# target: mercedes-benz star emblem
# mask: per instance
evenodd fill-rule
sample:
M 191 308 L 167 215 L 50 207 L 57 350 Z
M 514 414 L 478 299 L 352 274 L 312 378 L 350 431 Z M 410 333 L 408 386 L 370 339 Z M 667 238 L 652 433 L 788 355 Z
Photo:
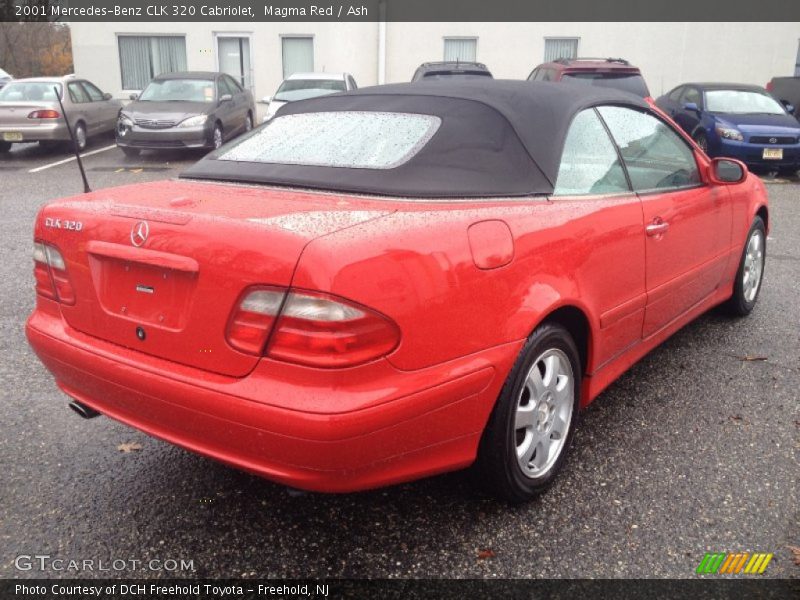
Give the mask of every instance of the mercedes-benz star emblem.
M 769 138 L 769 143 L 774 144 L 776 144 L 778 140 L 774 137 L 770 137 L 772 138 Z
M 130 238 L 133 245 L 139 247 L 145 243 L 149 235 L 149 224 L 145 221 L 140 221 L 134 225 L 131 231 Z

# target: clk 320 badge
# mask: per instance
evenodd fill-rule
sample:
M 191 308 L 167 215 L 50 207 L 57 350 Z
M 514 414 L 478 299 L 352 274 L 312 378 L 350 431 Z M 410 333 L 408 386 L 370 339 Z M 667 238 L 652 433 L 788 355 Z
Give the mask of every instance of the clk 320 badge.
M 64 220 L 64 221 L 58 218 L 47 217 L 45 220 L 45 227 L 50 228 L 62 229 L 76 231 L 81 231 L 83 227 L 83 223 L 79 221 Z

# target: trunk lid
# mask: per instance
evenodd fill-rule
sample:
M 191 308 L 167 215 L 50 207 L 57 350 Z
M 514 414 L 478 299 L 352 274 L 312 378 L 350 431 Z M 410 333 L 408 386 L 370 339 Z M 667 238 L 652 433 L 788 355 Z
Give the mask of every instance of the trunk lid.
M 102 190 L 45 206 L 36 223 L 36 238 L 55 245 L 63 256 L 77 298 L 74 306 L 60 305 L 64 320 L 79 331 L 125 347 L 198 368 L 231 376 L 245 376 L 255 366 L 259 358 L 233 349 L 225 339 L 228 320 L 243 291 L 250 285 L 289 286 L 302 249 L 313 239 L 390 213 L 357 200 L 319 194 L 193 182 L 168 181 Z
M 40 121 L 33 119 L 28 119 L 28 116 L 32 111 L 52 109 L 60 112 L 57 102 L 52 103 L 46 102 L 0 102 L 0 126 L 5 127 L 12 126 L 30 126 Z

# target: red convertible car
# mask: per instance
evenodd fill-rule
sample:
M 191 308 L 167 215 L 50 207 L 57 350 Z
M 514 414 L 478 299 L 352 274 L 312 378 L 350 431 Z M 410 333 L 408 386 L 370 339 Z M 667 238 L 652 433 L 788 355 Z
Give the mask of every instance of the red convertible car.
M 769 220 L 766 187 L 737 160 L 708 158 L 685 134 L 647 102 L 615 90 L 530 82 L 466 81 L 391 85 L 290 103 L 270 122 L 207 156 L 176 180 L 106 189 L 47 204 L 36 218 L 34 248 L 36 307 L 27 324 L 28 341 L 82 416 L 101 413 L 169 442 L 290 486 L 329 492 L 344 492 L 391 484 L 473 465 L 496 494 L 520 502 L 545 489 L 563 465 L 579 411 L 642 356 L 704 311 L 723 302 L 732 314 L 745 315 L 753 309 L 761 285 Z

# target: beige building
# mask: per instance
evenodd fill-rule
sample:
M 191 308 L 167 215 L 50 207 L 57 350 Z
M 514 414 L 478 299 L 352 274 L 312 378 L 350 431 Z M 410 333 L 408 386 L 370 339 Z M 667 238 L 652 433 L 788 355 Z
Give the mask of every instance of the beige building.
M 431 23 L 340 23 L 280 22 L 258 23 L 101 23 L 73 22 L 71 26 L 75 71 L 121 99 L 142 88 L 150 77 L 169 70 L 222 70 L 240 79 L 259 98 L 273 94 L 285 75 L 298 71 L 351 72 L 359 86 L 408 81 L 420 62 L 457 58 L 485 62 L 496 77 L 524 79 L 538 63 L 563 55 L 623 57 L 640 68 L 654 97 L 685 81 L 731 81 L 764 85 L 772 76 L 800 74 L 800 23 L 588 23 L 584 22 L 536 23 L 435 22 Z

